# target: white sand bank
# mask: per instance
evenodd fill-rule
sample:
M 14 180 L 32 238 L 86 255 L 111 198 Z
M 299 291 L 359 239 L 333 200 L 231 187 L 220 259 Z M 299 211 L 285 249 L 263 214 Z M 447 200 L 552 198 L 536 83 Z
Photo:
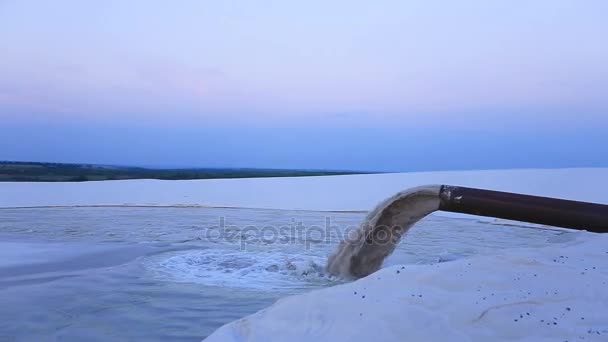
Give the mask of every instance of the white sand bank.
M 564 246 L 530 250 L 522 249 L 505 251 L 494 256 L 473 258 L 427 266 L 395 266 L 383 269 L 367 277 L 354 282 L 283 299 L 268 308 L 248 317 L 224 326 L 208 337 L 208 341 L 476 341 L 608 341 L 608 236 L 582 232 L 577 234 L 576 239 Z
M 145 180 L 111 181 L 75 183 L 36 183 L 0 182 L 0 207 L 99 205 L 185 205 L 317 210 L 370 210 L 381 200 L 400 190 L 426 184 L 450 184 L 565 198 L 608 203 L 608 168 L 590 169 L 518 170 L 468 171 L 407 173 L 316 177 L 235 179 L 173 181 Z

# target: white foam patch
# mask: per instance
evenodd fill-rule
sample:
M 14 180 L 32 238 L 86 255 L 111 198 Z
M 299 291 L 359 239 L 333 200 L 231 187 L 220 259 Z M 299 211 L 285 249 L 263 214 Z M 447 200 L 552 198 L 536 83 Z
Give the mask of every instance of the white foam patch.
M 307 255 L 295 255 L 279 251 L 257 251 L 253 252 L 210 249 L 203 250 L 192 250 L 159 254 L 145 260 L 144 265 L 152 274 L 154 278 L 165 281 L 197 283 L 212 286 L 218 286 L 235 288 L 254 289 L 260 291 L 292 290 L 324 286 L 337 281 L 324 273 L 325 258 Z

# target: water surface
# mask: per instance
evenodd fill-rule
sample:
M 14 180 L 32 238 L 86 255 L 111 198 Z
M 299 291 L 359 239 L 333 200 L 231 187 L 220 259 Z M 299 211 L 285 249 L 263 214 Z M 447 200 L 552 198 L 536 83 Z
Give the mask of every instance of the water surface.
M 323 269 L 327 258 L 344 235 L 357 227 L 365 214 L 359 213 L 213 208 L 166 208 L 99 207 L 79 208 L 0 209 L 0 304 L 0 341 L 99 341 L 146 340 L 199 341 L 222 325 L 268 306 L 281 297 L 323 287 L 339 285 L 341 280 L 326 276 Z M 432 264 L 478 254 L 492 253 L 499 249 L 544 246 L 559 240 L 554 237 L 570 234 L 566 232 L 493 224 L 472 219 L 459 219 L 431 215 L 418 223 L 385 264 Z

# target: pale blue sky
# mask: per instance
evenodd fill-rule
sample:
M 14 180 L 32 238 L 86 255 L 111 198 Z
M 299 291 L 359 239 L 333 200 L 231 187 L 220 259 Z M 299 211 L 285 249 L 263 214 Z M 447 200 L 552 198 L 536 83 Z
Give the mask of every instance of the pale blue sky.
M 58 0 L 54 1 L 0 0 L 0 159 L 172 166 L 220 166 L 394 170 L 416 170 L 531 167 L 608 166 L 608 43 L 608 2 L 601 0 L 471 1 L 343 1 L 246 1 Z

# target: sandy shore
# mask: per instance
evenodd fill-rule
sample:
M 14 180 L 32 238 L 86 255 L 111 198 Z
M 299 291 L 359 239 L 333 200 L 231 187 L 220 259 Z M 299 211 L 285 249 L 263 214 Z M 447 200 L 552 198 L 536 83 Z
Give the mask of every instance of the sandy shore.
M 425 266 L 396 266 L 385 268 L 367 277 L 354 282 L 283 299 L 266 309 L 218 329 L 207 341 L 483 341 L 605 341 L 608 337 L 608 296 L 606 289 L 608 282 L 608 236 L 582 232 L 564 246 L 535 249 L 512 249 L 489 256 L 471 258 Z
M 556 197 L 607 203 L 608 183 L 604 181 L 608 173 L 608 168 L 590 169 L 461 171 L 311 177 L 169 181 L 155 180 L 138 180 L 68 183 L 36 183 L 0 182 L 0 207 L 73 206 L 121 205 L 130 206 L 188 206 L 233 207 L 312 210 L 368 211 L 381 200 L 403 189 L 428 184 L 449 184 Z

